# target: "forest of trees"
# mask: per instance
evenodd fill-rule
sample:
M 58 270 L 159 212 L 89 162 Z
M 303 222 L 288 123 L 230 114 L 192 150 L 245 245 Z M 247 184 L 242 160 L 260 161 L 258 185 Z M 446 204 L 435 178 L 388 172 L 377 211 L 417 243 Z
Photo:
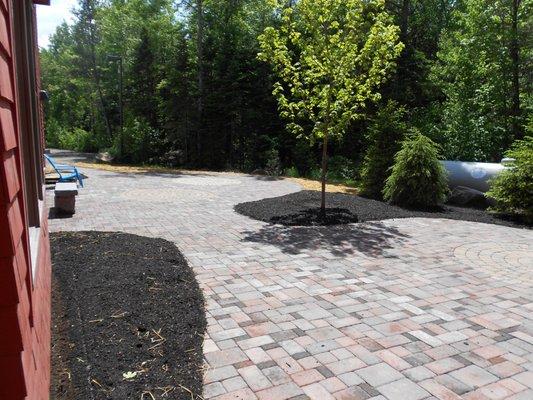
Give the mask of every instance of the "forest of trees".
M 74 23 L 60 25 L 52 37 L 48 48 L 41 49 L 43 88 L 48 91 L 50 100 L 45 108 L 48 146 L 94 152 L 107 151 L 122 162 L 250 171 L 261 169 L 273 174 L 285 172 L 316 177 L 321 157 L 321 143 L 294 135 L 280 118 L 277 99 L 272 93 L 276 77 L 271 65 L 258 57 L 261 50 L 260 37 L 267 27 L 278 27 L 282 19 L 274 0 L 79 0 Z M 395 25 L 403 48 L 387 81 L 379 87 L 379 96 L 365 106 L 343 135 L 332 138 L 329 145 L 331 178 L 357 180 L 364 157 L 382 153 L 381 147 L 397 149 L 406 132 L 414 128 L 441 145 L 443 156 L 449 159 L 498 161 L 513 142 L 531 133 L 533 33 L 532 0 L 385 0 L 385 7 Z M 119 66 L 123 64 L 123 94 L 121 102 Z M 285 0 L 287 8 L 299 0 Z M 304 123 L 300 124 L 303 130 L 312 129 Z

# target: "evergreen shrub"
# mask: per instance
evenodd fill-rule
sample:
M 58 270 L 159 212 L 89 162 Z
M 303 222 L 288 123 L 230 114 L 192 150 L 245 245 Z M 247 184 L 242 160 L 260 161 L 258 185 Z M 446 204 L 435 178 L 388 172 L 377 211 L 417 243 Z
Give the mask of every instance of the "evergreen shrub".
M 401 142 L 405 137 L 407 131 L 407 127 L 404 118 L 406 112 L 404 108 L 391 101 L 385 106 L 381 108 L 372 122 L 368 130 L 367 138 L 369 145 L 363 161 L 361 172 L 361 182 L 359 187 L 361 195 L 371 198 L 381 200 L 384 186 L 386 181 L 390 174 L 392 165 L 394 164 L 394 156 L 400 150 Z
M 495 200 L 496 204 L 492 209 L 498 212 L 521 215 L 525 216 L 526 221 L 533 222 L 533 136 L 526 136 L 523 140 L 519 140 L 514 143 L 511 149 L 505 155 L 514 160 L 508 164 L 508 168 L 499 175 L 492 181 L 490 190 L 487 195 Z
M 449 191 L 444 167 L 439 161 L 439 148 L 432 140 L 414 130 L 402 143 L 400 151 L 395 156 L 395 161 L 383 190 L 384 199 L 394 204 L 406 207 L 425 209 L 437 207 L 444 202 Z

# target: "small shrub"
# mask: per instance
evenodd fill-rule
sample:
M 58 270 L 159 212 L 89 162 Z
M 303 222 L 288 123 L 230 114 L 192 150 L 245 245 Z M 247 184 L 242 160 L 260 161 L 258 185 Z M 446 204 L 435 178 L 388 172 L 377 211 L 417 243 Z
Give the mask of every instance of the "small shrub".
M 291 164 L 293 164 L 301 175 L 307 175 L 316 163 L 316 160 L 314 155 L 313 150 L 309 143 L 303 139 L 299 139 L 292 148 L 291 155 Z
M 128 116 L 125 122 L 124 129 L 122 133 L 122 140 L 120 131 L 115 132 L 114 151 L 119 161 L 129 163 L 141 163 L 147 161 L 152 155 L 150 144 L 156 141 L 159 132 L 152 127 L 144 118 L 139 118 Z
M 506 154 L 506 156 L 515 160 L 509 164 L 509 168 L 504 171 L 492 181 L 490 191 L 486 194 L 496 201 L 495 211 L 511 214 L 519 214 L 524 216 L 528 222 L 533 222 L 533 136 L 526 136 L 524 140 L 519 140 L 514 143 L 511 149 Z
M 343 156 L 332 156 L 328 161 L 327 180 L 332 182 L 347 181 L 354 181 L 357 177 L 357 169 L 353 161 Z
M 278 150 L 271 148 L 267 153 L 266 163 L 265 167 L 265 171 L 268 175 L 273 176 L 277 176 L 281 175 L 282 170 L 281 165 L 281 163 Z
M 57 120 L 51 118 L 46 120 L 45 127 L 45 134 L 46 146 L 50 148 L 60 148 L 61 146 L 60 138 L 65 134 L 65 129 L 61 127 Z
M 321 180 L 322 172 L 322 170 L 318 167 L 313 167 L 309 172 L 307 177 L 310 179 L 315 180 Z
M 445 169 L 439 161 L 439 151 L 437 145 L 432 141 L 415 130 L 412 135 L 402 142 L 401 149 L 395 156 L 395 162 L 391 170 L 391 174 L 387 180 L 383 192 L 384 199 L 400 206 L 423 208 L 433 208 L 445 201 L 448 191 Z
M 301 177 L 300 176 L 298 169 L 294 166 L 291 167 L 286 169 L 284 175 L 288 177 L 297 178 Z
M 405 137 L 407 131 L 407 127 L 404 121 L 405 111 L 404 107 L 399 107 L 396 103 L 391 101 L 384 107 L 380 109 L 369 128 L 367 137 L 369 144 L 363 163 L 361 174 L 360 192 L 363 196 L 380 200 L 382 199 L 382 194 L 385 183 L 390 174 L 392 165 L 394 164 L 394 156 L 400 150 L 401 142 Z
M 170 168 L 175 168 L 181 165 L 183 165 L 185 160 L 184 153 L 182 150 L 171 150 L 166 152 L 160 156 L 153 157 L 148 160 L 149 164 L 161 165 Z
M 75 128 L 70 131 L 65 129 L 61 129 L 58 133 L 59 136 L 57 137 L 58 143 L 60 148 L 72 150 L 80 152 L 94 152 L 98 150 L 97 144 L 91 132 L 86 131 L 80 128 Z

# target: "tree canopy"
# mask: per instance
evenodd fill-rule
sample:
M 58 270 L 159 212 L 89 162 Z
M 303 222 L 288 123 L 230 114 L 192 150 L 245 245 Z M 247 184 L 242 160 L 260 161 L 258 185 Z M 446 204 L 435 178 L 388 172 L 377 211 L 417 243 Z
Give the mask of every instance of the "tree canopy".
M 321 1 L 223 0 L 78 0 L 73 23 L 59 25 L 47 48 L 40 49 L 44 89 L 51 95 L 46 108 L 47 145 L 90 151 L 108 151 L 124 162 L 189 166 L 197 168 L 283 171 L 289 169 L 301 175 L 319 176 L 323 149 L 320 140 L 329 114 L 329 155 L 336 155 L 335 165 L 350 166 L 341 173 L 359 179 L 359 165 L 376 138 L 384 138 L 374 128 L 391 126 L 382 110 L 392 103 L 401 111 L 398 124 L 417 129 L 442 146 L 444 158 L 498 162 L 514 140 L 523 137 L 531 109 L 532 16 L 530 12 L 532 0 L 449 0 Z M 118 66 L 108 56 L 121 56 L 124 68 L 124 151 L 119 152 L 120 119 Z M 267 54 L 266 42 L 272 43 L 268 64 L 257 58 L 258 53 Z M 292 123 L 290 132 L 284 128 L 288 116 Z M 322 23 L 305 23 L 311 15 Z M 330 113 L 325 103 L 332 98 Z M 392 141 L 401 140 L 401 135 L 393 135 Z M 287 37 L 288 31 L 300 34 Z M 342 174 L 331 170 L 331 176 Z

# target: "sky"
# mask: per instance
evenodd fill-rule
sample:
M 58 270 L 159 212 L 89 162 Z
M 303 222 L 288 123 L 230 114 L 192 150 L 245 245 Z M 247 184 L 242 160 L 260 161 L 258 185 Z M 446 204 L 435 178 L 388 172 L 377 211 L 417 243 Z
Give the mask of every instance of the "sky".
M 56 27 L 64 21 L 71 23 L 73 19 L 71 11 L 74 6 L 77 5 L 77 0 L 51 0 L 51 5 L 49 6 L 38 5 L 37 8 L 38 34 L 39 47 L 47 47 L 49 44 L 49 36 L 55 32 Z

